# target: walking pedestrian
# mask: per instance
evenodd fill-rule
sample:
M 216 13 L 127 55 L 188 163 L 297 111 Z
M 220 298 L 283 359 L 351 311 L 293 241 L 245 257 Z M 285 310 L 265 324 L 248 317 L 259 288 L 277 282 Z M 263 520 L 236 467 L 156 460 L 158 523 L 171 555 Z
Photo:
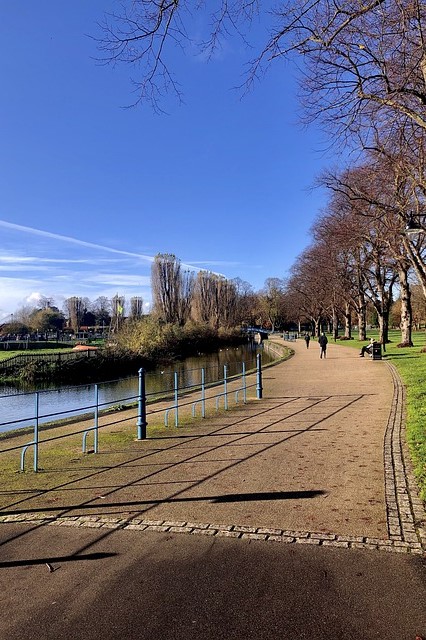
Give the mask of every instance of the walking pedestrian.
M 320 346 L 320 357 L 322 360 L 322 357 L 326 358 L 326 352 L 328 340 L 325 334 L 322 332 L 318 338 L 318 342 Z
M 310 338 L 310 337 L 309 333 L 305 333 L 305 334 L 304 338 L 306 343 L 306 347 L 309 348 Z

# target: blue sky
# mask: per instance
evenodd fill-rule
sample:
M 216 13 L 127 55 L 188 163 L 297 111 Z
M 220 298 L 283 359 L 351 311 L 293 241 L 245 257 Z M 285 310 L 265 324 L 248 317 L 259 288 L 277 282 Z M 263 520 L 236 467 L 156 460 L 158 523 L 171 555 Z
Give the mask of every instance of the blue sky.
M 156 115 L 149 106 L 125 109 L 134 100 L 130 78 L 137 78 L 137 69 L 97 65 L 96 43 L 87 35 L 100 35 L 96 24 L 114 4 L 113 0 L 75 0 L 71 2 L 22 0 L 2 3 L 0 27 L 0 58 L 2 85 L 0 108 L 1 138 L 0 171 L 0 320 L 41 295 L 52 297 L 60 308 L 65 298 L 75 295 L 95 300 L 98 296 L 141 296 L 149 304 L 151 260 L 158 253 L 172 253 L 195 269 L 206 269 L 246 280 L 258 291 L 268 277 L 285 278 L 296 257 L 309 243 L 309 229 L 326 199 L 323 193 L 309 189 L 320 171 L 331 163 L 323 137 L 316 128 L 303 129 L 298 123 L 299 118 L 294 67 L 277 64 L 254 90 L 243 98 L 235 86 L 241 84 L 245 63 L 252 55 L 239 40 L 233 40 L 211 61 L 174 51 L 171 66 L 183 89 L 185 104 L 166 98 L 167 115 Z

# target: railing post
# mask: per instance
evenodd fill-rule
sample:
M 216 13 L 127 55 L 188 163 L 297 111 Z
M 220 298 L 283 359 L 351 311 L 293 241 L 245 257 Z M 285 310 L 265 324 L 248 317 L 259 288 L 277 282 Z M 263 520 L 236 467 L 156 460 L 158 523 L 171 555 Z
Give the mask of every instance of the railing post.
M 257 395 L 257 399 L 261 399 L 262 397 L 263 390 L 262 385 L 262 379 L 261 358 L 261 354 L 257 354 L 256 358 L 257 362 L 257 378 L 256 387 Z
M 146 416 L 146 404 L 145 381 L 145 371 L 142 367 L 138 372 L 139 377 L 138 384 L 138 413 L 137 424 L 138 432 L 137 439 L 139 440 L 146 439 L 146 429 L 147 425 Z
M 246 377 L 246 369 L 245 362 L 243 362 L 242 365 L 242 374 L 243 394 L 243 401 L 245 405 L 247 402 L 247 396 Z
M 224 365 L 223 372 L 224 370 L 224 409 L 227 410 L 228 410 L 228 404 L 227 385 L 227 365 Z
M 178 427 L 178 376 L 178 372 L 174 371 L 174 385 L 175 405 L 175 426 Z
M 98 424 L 99 402 L 99 393 L 98 384 L 95 384 L 95 403 L 94 426 L 94 453 L 98 453 Z
M 39 392 L 36 392 L 35 413 L 34 440 L 33 445 L 34 443 L 34 472 L 38 472 L 38 455 L 39 433 Z
M 203 367 L 201 370 L 201 397 L 202 403 L 201 401 L 202 411 L 202 416 L 204 419 L 206 414 L 205 405 L 205 370 Z

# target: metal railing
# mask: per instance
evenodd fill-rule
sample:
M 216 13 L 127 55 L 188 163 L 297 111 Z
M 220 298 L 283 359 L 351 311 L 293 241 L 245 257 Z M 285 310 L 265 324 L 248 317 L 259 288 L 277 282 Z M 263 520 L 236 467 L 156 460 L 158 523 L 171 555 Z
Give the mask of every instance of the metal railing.
M 139 370 L 137 390 L 136 394 L 113 400 L 115 405 L 119 404 L 120 408 L 129 408 L 136 407 L 136 420 L 137 440 L 147 439 L 148 415 L 152 417 L 156 414 L 164 412 L 164 425 L 169 427 L 169 414 L 174 413 L 174 426 L 179 427 L 180 410 L 186 406 L 195 419 L 197 406 L 201 406 L 201 417 L 206 418 L 206 402 L 215 400 L 215 407 L 217 411 L 222 400 L 224 410 L 228 410 L 230 400 L 233 396 L 237 405 L 242 394 L 243 403 L 247 403 L 247 392 L 250 387 L 255 388 L 257 400 L 262 398 L 262 371 L 261 354 L 256 354 L 256 368 L 247 374 L 245 364 L 240 362 L 240 371 L 229 374 L 228 367 L 224 365 L 222 374 L 214 380 L 206 381 L 206 367 L 191 371 L 198 371 L 200 380 L 194 383 L 181 385 L 178 371 L 174 372 L 172 385 L 166 383 L 163 388 L 146 394 L 146 372 L 143 368 Z M 20 472 L 25 471 L 26 455 L 29 448 L 33 449 L 33 472 L 39 472 L 39 451 L 40 445 L 67 437 L 78 435 L 82 435 L 82 452 L 87 453 L 88 436 L 93 435 L 93 447 L 91 453 L 99 453 L 99 433 L 101 428 L 129 421 L 129 416 L 100 424 L 100 415 L 107 416 L 112 404 L 111 400 L 103 403 L 99 401 L 99 384 L 94 384 L 94 404 L 43 414 L 40 410 L 40 399 L 41 391 L 34 392 L 34 414 L 21 420 L 33 430 L 33 439 L 29 442 L 0 450 L 0 455 L 8 452 L 21 450 L 20 459 Z M 71 415 L 74 424 L 83 420 L 93 421 L 90 427 L 60 433 L 41 440 L 40 433 L 44 423 L 48 422 L 49 429 L 59 429 L 64 426 L 63 417 Z M 17 421 L 1 422 L 0 427 L 10 427 Z M 248 374 L 256 379 L 248 385 Z M 211 389 L 215 392 L 207 397 L 207 389 Z M 174 404 L 170 405 L 166 402 L 172 398 Z M 0 441 L 8 443 L 8 438 Z
M 8 370 L 14 369 L 17 366 L 22 366 L 35 361 L 46 363 L 46 364 L 54 362 L 60 364 L 66 361 L 91 358 L 98 356 L 98 352 L 89 350 L 79 351 L 71 351 L 64 350 L 63 352 L 47 353 L 32 353 L 28 354 L 24 353 L 15 355 L 0 361 L 0 375 L 7 374 Z

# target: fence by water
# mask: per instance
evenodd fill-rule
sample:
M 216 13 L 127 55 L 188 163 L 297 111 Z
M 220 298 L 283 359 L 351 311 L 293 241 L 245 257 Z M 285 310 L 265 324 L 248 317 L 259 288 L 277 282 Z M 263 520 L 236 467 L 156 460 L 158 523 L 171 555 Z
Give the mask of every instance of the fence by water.
M 54 435 L 42 441 L 47 442 L 72 435 L 82 434 L 82 452 L 86 451 L 88 437 L 93 438 L 93 452 L 97 453 L 100 423 L 98 418 L 106 413 L 115 417 L 103 426 L 119 424 L 125 420 L 110 411 L 115 408 L 135 407 L 134 424 L 138 439 L 146 438 L 147 416 L 148 412 L 152 416 L 159 411 L 164 412 L 164 424 L 179 426 L 180 409 L 191 404 L 192 415 L 206 416 L 206 401 L 214 399 L 216 411 L 221 405 L 227 411 L 230 402 L 246 402 L 248 390 L 254 389 L 258 398 L 262 398 L 261 356 L 259 350 L 254 350 L 254 358 L 250 362 L 249 367 L 254 373 L 255 381 L 247 382 L 248 368 L 244 362 L 233 361 L 229 364 L 194 368 L 148 374 L 141 369 L 137 377 L 114 381 L 118 387 L 125 384 L 124 393 L 118 399 L 116 393 L 113 399 L 103 399 L 101 393 L 103 384 L 84 385 L 84 402 L 63 408 L 60 401 L 68 393 L 72 393 L 74 399 L 79 387 L 72 387 L 56 390 L 57 406 L 46 412 L 42 401 L 49 392 L 37 391 L 31 394 L 15 394 L 9 398 L 30 398 L 33 406 L 18 420 L 7 420 L 0 423 L 0 430 L 4 431 L 14 429 L 17 434 L 25 427 L 33 434 L 33 439 L 24 445 L 8 446 L 6 440 L 1 441 L 4 446 L 0 450 L 0 454 L 21 449 L 21 470 L 25 470 L 25 458 L 28 448 L 34 448 L 34 470 L 38 471 L 38 453 L 40 442 L 40 432 L 45 428 L 59 427 L 65 423 L 87 420 L 92 423 L 89 427 L 61 435 Z M 260 349 L 266 361 L 271 361 L 283 355 L 282 350 L 273 345 Z M 150 406 L 159 400 L 163 401 L 160 409 Z M 217 388 L 207 397 L 206 390 L 213 387 Z M 5 401 L 9 396 L 3 396 L 0 400 Z M 90 395 L 86 394 L 90 386 Z
M 223 377 L 207 384 L 206 370 L 202 368 L 196 371 L 199 377 L 199 382 L 183 385 L 177 372 L 173 374 L 172 389 L 146 394 L 146 372 L 141 368 L 138 373 L 137 395 L 122 398 L 128 403 L 136 405 L 134 424 L 136 439 L 143 440 L 147 438 L 148 415 L 152 416 L 160 412 L 164 413 L 164 425 L 168 428 L 170 418 L 174 427 L 179 427 L 180 410 L 191 405 L 192 416 L 200 415 L 202 418 L 206 417 L 207 402 L 214 400 L 216 411 L 221 405 L 227 411 L 232 398 L 236 404 L 246 403 L 248 390 L 255 389 L 257 399 L 262 398 L 262 378 L 261 357 L 259 353 L 256 358 L 256 369 L 252 376 L 253 380 L 249 383 L 245 364 L 241 363 L 240 371 L 232 375 L 228 372 L 227 365 L 223 365 Z M 40 410 L 40 392 L 34 392 L 34 413 L 28 420 L 34 423 L 32 427 L 33 439 L 23 444 L 7 446 L 8 440 L 5 440 L 6 446 L 0 450 L 0 454 L 20 450 L 20 471 L 25 471 L 27 450 L 31 449 L 33 453 L 33 469 L 36 473 L 39 469 L 39 453 L 40 445 L 71 436 L 82 435 L 82 453 L 86 453 L 88 438 L 93 439 L 92 453 L 99 453 L 99 432 L 104 427 L 110 427 L 124 422 L 128 422 L 129 418 L 114 417 L 109 421 L 100 424 L 100 416 L 104 408 L 99 401 L 99 385 L 94 385 L 94 400 L 93 405 L 75 408 L 76 415 L 89 421 L 91 425 L 86 428 L 79 428 L 78 418 L 74 424 L 77 428 L 65 433 L 51 435 L 41 440 L 41 420 L 54 417 L 57 422 L 55 427 L 60 428 L 64 412 L 57 412 L 55 416 L 42 414 Z M 166 406 L 156 407 L 154 402 L 160 398 L 173 403 Z M 213 393 L 207 396 L 207 390 L 213 388 Z

